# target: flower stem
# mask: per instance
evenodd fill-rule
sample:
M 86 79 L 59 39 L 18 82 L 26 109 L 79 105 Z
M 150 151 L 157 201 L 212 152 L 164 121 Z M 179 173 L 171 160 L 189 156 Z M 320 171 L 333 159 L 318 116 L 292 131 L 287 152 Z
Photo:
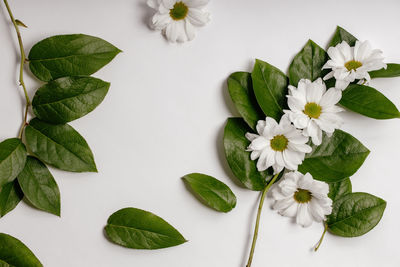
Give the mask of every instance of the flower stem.
M 324 230 L 322 235 L 315 248 L 314 251 L 317 251 L 319 248 L 322 242 L 327 231 L 328 226 L 326 222 L 323 222 L 324 226 Z
M 259 224 L 261 215 L 261 212 L 263 207 L 264 201 L 268 191 L 272 185 L 273 184 L 274 184 L 277 179 L 279 175 L 279 173 L 275 175 L 267 186 L 263 189 L 259 205 L 258 210 L 256 221 L 256 223 L 254 231 L 252 244 L 250 253 L 247 265 L 245 266 L 247 267 L 251 267 L 252 262 L 256 244 L 257 239 L 258 235 Z

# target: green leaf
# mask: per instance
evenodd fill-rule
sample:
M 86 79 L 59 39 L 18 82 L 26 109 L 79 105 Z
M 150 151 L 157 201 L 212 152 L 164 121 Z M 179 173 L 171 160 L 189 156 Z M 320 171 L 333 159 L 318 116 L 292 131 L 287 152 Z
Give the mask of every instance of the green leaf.
M 344 29 L 339 26 L 337 26 L 337 28 L 332 39 L 331 40 L 329 44 L 329 47 L 335 46 L 343 41 L 346 41 L 350 46 L 354 46 L 357 40 L 358 39 Z
M 125 208 L 116 212 L 109 217 L 105 230 L 106 234 L 110 241 L 122 246 L 135 249 L 160 249 L 179 245 L 186 242 L 185 238 L 173 227 L 163 219 L 152 213 L 140 209 L 132 208 Z
M 39 118 L 44 121 L 56 124 L 63 124 L 82 117 L 93 110 L 102 102 L 108 91 L 110 84 L 99 79 L 88 77 L 81 77 L 63 77 L 50 82 L 39 88 L 34 97 L 32 103 L 34 113 Z
M 324 49 L 323 49 L 311 40 L 310 39 L 303 48 L 294 58 L 289 68 L 289 75 L 290 85 L 297 86 L 300 79 L 307 79 L 313 81 L 320 77 L 324 76 L 322 69 L 323 65 L 327 62 L 328 56 Z
M 39 267 L 43 266 L 41 263 L 32 252 L 29 248 L 25 246 L 22 242 L 15 238 L 7 234 L 0 233 L 0 260 L 7 264 L 11 266 L 20 267 Z
M 110 62 L 121 51 L 111 44 L 100 38 L 82 34 L 74 34 L 70 35 L 59 35 L 50 37 L 39 42 L 32 47 L 29 54 L 29 66 L 33 74 L 39 79 L 43 81 L 50 81 L 61 77 L 81 75 L 90 75 L 94 73 Z
M 12 138 L 11 139 L 7 139 L 0 143 L 0 187 L 14 180 L 24 167 L 27 155 L 26 149 L 24 145 L 19 138 Z
M 361 192 L 348 194 L 334 202 L 332 213 L 327 218 L 328 230 L 333 234 L 345 237 L 355 237 L 360 236 L 368 232 L 378 224 L 382 217 L 387 203 L 382 199 L 366 193 L 362 193 Z
M 370 152 L 363 144 L 351 135 L 341 130 L 336 130 L 331 137 L 324 135 L 323 137 L 322 144 L 318 146 L 312 145 L 312 153 L 306 154 L 305 159 L 299 167 L 299 172 L 306 173 L 308 172 L 316 179 L 330 183 L 340 181 L 353 175 L 361 166 Z
M 250 152 L 246 151 L 247 147 L 251 143 L 246 139 L 245 134 L 252 131 L 244 121 L 242 118 L 229 118 L 224 130 L 224 148 L 227 161 L 233 173 L 246 188 L 259 191 L 264 189 L 266 182 L 272 178 L 272 175 L 267 171 L 259 172 L 256 167 L 256 162 L 250 159 Z
M 232 210 L 236 205 L 236 197 L 229 187 L 224 183 L 210 176 L 198 173 L 192 173 L 183 177 L 183 179 L 189 186 L 193 190 L 194 194 L 202 200 L 205 204 L 214 209 L 221 212 L 228 212 Z
M 352 186 L 351 182 L 349 178 L 347 178 L 340 181 L 339 182 L 329 183 L 329 188 L 330 188 L 329 192 L 328 197 L 332 199 L 333 202 L 336 202 L 335 201 L 343 196 L 352 192 Z
M 47 123 L 36 118 L 31 120 L 25 131 L 26 142 L 31 151 L 42 161 L 57 168 L 68 171 L 77 172 L 97 172 L 92 152 L 84 138 L 75 130 L 70 125 L 55 125 Z
M 27 200 L 37 208 L 44 211 L 51 213 L 55 215 L 60 216 L 60 194 L 59 189 L 56 182 L 48 169 L 44 164 L 34 157 L 28 156 L 26 164 L 23 170 L 18 177 L 18 182 Z
M 285 74 L 278 69 L 271 65 L 267 63 L 260 60 L 256 60 L 252 74 L 252 79 L 254 92 L 258 103 L 261 108 L 266 116 L 273 118 L 279 122 L 280 119 L 283 114 L 283 108 L 287 106 L 287 101 L 286 97 L 288 90 L 288 79 Z
M 388 63 L 386 69 L 383 68 L 379 70 L 369 72 L 370 77 L 373 78 L 384 78 L 399 77 L 400 75 L 400 64 L 390 63 Z
M 342 94 L 342 98 L 339 103 L 344 107 L 350 110 L 368 117 L 378 119 L 385 119 L 400 118 L 400 113 L 394 104 L 380 92 L 373 88 L 368 86 L 355 84 L 351 84 L 344 90 Z
M 235 72 L 229 76 L 228 81 L 228 90 L 232 100 L 236 107 L 239 113 L 250 127 L 253 129 L 255 129 L 258 120 L 266 119 L 264 115 L 258 104 L 254 94 L 252 83 L 251 74 L 246 72 Z
M 9 212 L 13 210 L 23 198 L 23 194 L 16 180 L 13 181 L 13 182 L 6 184 L 0 188 L 0 217 L 4 216 Z

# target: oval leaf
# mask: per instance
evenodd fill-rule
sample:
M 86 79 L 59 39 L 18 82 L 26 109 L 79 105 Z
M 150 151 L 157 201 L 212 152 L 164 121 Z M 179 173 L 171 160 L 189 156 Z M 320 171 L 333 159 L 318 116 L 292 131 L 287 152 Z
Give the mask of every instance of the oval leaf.
M 44 164 L 34 157 L 28 156 L 26 164 L 23 170 L 18 177 L 18 182 L 27 200 L 37 208 L 44 211 L 51 213 L 55 215 L 60 216 L 60 194 L 59 189 L 56 182 L 48 169 Z
M 308 172 L 316 179 L 330 183 L 333 182 L 337 182 L 353 175 L 361 166 L 370 152 L 364 145 L 351 135 L 341 130 L 336 130 L 331 137 L 324 135 L 323 137 L 322 144 L 318 146 L 313 145 L 312 153 L 306 154 L 305 159 L 299 167 L 299 172 L 306 173 Z
M 342 98 L 339 103 L 344 107 L 350 110 L 368 117 L 378 119 L 385 119 L 400 118 L 400 113 L 394 104 L 387 98 L 381 93 L 372 87 L 357 84 L 353 84 L 348 86 L 346 90 L 344 90 L 342 94 Z
M 351 182 L 349 178 L 347 178 L 340 181 L 339 182 L 329 183 L 329 192 L 328 197 L 332 199 L 333 202 L 345 195 L 351 193 L 352 191 L 352 186 Z
M 43 266 L 41 263 L 32 252 L 29 248 L 25 246 L 22 242 L 15 238 L 9 235 L 0 232 L 0 260 L 12 266 L 19 267 L 39 267 Z
M 135 249 L 160 249 L 179 245 L 186 242 L 185 238 L 173 227 L 161 218 L 154 214 L 146 211 L 134 208 L 125 208 L 116 212 L 109 217 L 107 225 L 105 229 L 106 234 L 110 241 L 122 246 Z
M 14 180 L 24 167 L 27 155 L 26 149 L 24 145 L 19 138 L 11 138 L 4 141 L 0 143 L 0 187 Z
M 31 120 L 25 131 L 26 142 L 31 151 L 42 161 L 57 168 L 68 171 L 77 172 L 97 172 L 92 152 L 84 138 L 75 130 L 70 125 L 55 125 L 47 123 L 36 118 Z
M 334 202 L 332 213 L 327 218 L 327 223 L 329 231 L 333 234 L 345 237 L 355 237 L 360 236 L 368 232 L 378 224 L 382 217 L 387 203 L 382 199 L 366 193 L 352 193 L 346 195 Z
M 228 212 L 232 210 L 236 205 L 236 197 L 229 187 L 224 183 L 210 176 L 198 173 L 194 173 L 186 175 L 182 178 L 189 186 L 193 190 L 194 194 L 202 200 L 205 204 L 214 209 L 221 212 Z
M 39 42 L 32 47 L 29 54 L 29 67 L 33 74 L 39 79 L 43 81 L 50 81 L 61 77 L 83 75 L 91 75 L 110 62 L 121 51 L 111 44 L 100 38 L 82 34 L 73 34 L 71 35 L 59 35 L 50 37 Z
M 13 210 L 23 198 L 23 194 L 18 184 L 17 180 L 14 180 L 13 182 L 6 184 L 1 188 L 0 189 L 0 217 L 4 216 L 9 212 Z
M 343 41 L 346 41 L 350 46 L 354 46 L 357 40 L 358 39 L 344 29 L 339 26 L 337 26 L 337 28 L 332 39 L 329 44 L 330 48 L 331 46 L 335 46 Z
M 387 63 L 387 68 L 385 69 L 383 68 L 379 70 L 369 72 L 370 77 L 373 78 L 384 78 L 399 77 L 400 75 L 400 64 L 389 63 L 388 65 Z
M 99 79 L 88 77 L 63 77 L 50 82 L 39 88 L 34 97 L 32 103 L 34 113 L 39 118 L 44 121 L 56 124 L 63 124 L 74 120 L 84 116 L 93 110 L 102 102 L 108 91 L 110 84 Z

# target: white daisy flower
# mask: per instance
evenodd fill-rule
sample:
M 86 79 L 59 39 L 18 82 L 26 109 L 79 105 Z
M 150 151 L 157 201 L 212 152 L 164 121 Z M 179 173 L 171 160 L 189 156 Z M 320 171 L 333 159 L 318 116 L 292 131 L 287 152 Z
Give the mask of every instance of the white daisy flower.
M 161 30 L 166 37 L 171 42 L 184 42 L 192 40 L 195 36 L 195 27 L 203 26 L 209 22 L 210 18 L 210 14 L 202 9 L 207 5 L 209 0 L 147 0 L 147 5 L 156 10 L 156 12 L 152 19 L 151 26 L 156 30 Z
M 251 151 L 251 160 L 257 160 L 257 169 L 262 172 L 272 166 L 275 174 L 280 172 L 284 168 L 291 170 L 297 170 L 298 165 L 304 160 L 305 154 L 311 152 L 311 147 L 307 143 L 309 138 L 305 136 L 291 124 L 286 115 L 281 118 L 279 125 L 273 118 L 267 117 L 265 121 L 263 120 L 259 120 L 256 127 L 258 134 L 247 133 L 246 138 L 252 142 L 248 147 L 247 151 Z
M 371 78 L 368 72 L 388 67 L 383 61 L 382 51 L 377 49 L 372 49 L 368 41 L 360 42 L 357 40 L 354 47 L 350 47 L 346 41 L 343 41 L 334 47 L 329 47 L 328 52 L 327 52 L 330 58 L 323 67 L 323 69 L 332 69 L 332 71 L 325 76 L 324 79 L 325 80 L 335 77 L 336 81 L 335 87 L 342 90 L 346 89 L 348 85 L 356 80 L 360 80 L 360 83 L 369 82 Z
M 284 175 L 279 183 L 272 188 L 271 194 L 275 202 L 274 201 L 273 209 L 277 210 L 282 216 L 291 217 L 296 217 L 296 223 L 304 227 L 307 227 L 311 225 L 313 221 L 320 222 L 324 221 L 326 215 L 329 215 L 332 211 L 332 200 L 328 197 L 329 189 L 329 185 L 324 182 L 314 180 L 311 174 L 307 173 L 304 175 L 296 171 L 294 172 L 289 172 Z
M 342 125 L 343 121 L 341 117 L 336 114 L 344 110 L 336 105 L 340 100 L 342 96 L 341 90 L 334 88 L 327 89 L 321 78 L 319 78 L 313 82 L 307 79 L 301 79 L 298 84 L 297 88 L 293 86 L 289 85 L 288 105 L 291 110 L 283 110 L 288 115 L 290 120 L 296 128 L 303 129 L 303 135 L 311 137 L 312 141 L 315 145 L 320 145 L 322 141 L 322 132 L 324 131 L 329 135 Z

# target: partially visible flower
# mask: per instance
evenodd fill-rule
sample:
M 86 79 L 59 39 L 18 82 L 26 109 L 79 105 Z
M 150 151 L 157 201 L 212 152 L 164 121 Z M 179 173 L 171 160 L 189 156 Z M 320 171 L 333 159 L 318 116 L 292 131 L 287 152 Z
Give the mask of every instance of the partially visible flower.
M 325 80 L 335 77 L 336 81 L 335 87 L 342 90 L 346 89 L 348 85 L 356 80 L 360 80 L 362 82 L 370 82 L 370 76 L 368 72 L 388 67 L 383 61 L 382 51 L 377 49 L 372 49 L 368 41 L 360 42 L 357 40 L 354 47 L 350 47 L 346 41 L 343 41 L 334 47 L 329 47 L 328 52 L 330 59 L 323 67 L 323 69 L 332 69 L 332 71 L 325 76 L 324 79 Z
M 290 217 L 296 217 L 296 223 L 304 227 L 307 227 L 311 225 L 313 221 L 320 222 L 326 219 L 324 217 L 332 212 L 332 200 L 328 197 L 329 189 L 329 185 L 324 182 L 314 180 L 311 174 L 307 173 L 304 175 L 296 171 L 286 173 L 281 180 L 271 191 L 272 196 L 275 201 L 273 207 L 276 210 L 283 216 Z
M 192 40 L 195 36 L 195 27 L 203 26 L 209 22 L 210 18 L 210 14 L 202 9 L 207 5 L 209 0 L 147 0 L 147 5 L 156 10 L 151 22 L 151 26 L 156 30 L 161 30 L 166 37 L 171 42 L 184 42 Z
M 290 120 L 296 128 L 303 129 L 303 135 L 311 137 L 312 141 L 315 145 L 320 145 L 322 141 L 322 133 L 323 131 L 331 135 L 335 130 L 341 126 L 343 122 L 341 117 L 336 114 L 344 110 L 336 105 L 340 101 L 342 94 L 341 90 L 334 88 L 327 89 L 321 78 L 319 78 L 313 82 L 307 79 L 301 79 L 298 84 L 297 88 L 293 86 L 289 85 L 288 105 L 290 109 L 283 111 L 288 115 Z
M 297 170 L 298 165 L 304 160 L 305 154 L 311 152 L 311 147 L 307 143 L 309 138 L 302 135 L 301 131 L 297 129 L 291 124 L 286 115 L 281 118 L 279 125 L 273 118 L 267 117 L 265 121 L 263 120 L 259 120 L 256 127 L 258 134 L 247 133 L 246 138 L 251 141 L 251 143 L 246 150 L 251 151 L 251 159 L 254 160 L 258 159 L 257 164 L 257 169 L 262 172 L 272 166 L 275 174 L 280 172 L 284 168 L 291 170 Z

